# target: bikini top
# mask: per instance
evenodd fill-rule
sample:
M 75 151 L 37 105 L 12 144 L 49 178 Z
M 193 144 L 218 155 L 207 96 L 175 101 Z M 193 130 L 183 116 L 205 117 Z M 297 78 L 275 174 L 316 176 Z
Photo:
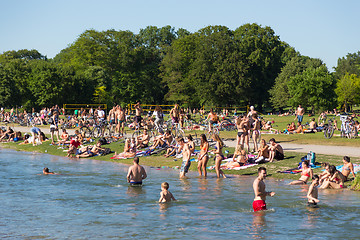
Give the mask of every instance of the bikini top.
M 306 173 L 302 172 L 301 175 L 304 176 L 310 177 L 309 173 L 307 171 Z

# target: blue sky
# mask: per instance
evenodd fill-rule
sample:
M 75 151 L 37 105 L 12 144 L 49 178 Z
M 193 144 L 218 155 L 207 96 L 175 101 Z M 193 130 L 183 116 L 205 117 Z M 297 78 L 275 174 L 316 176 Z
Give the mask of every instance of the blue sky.
M 0 5 L 1 12 L 0 19 L 0 53 L 10 50 L 29 49 L 36 49 L 42 54 L 52 58 L 63 49 L 75 41 L 77 37 L 87 29 L 104 30 L 110 29 L 121 30 L 129 30 L 137 34 L 140 29 L 150 25 L 161 27 L 167 25 L 177 28 L 184 28 L 193 32 L 209 25 L 224 25 L 233 30 L 246 23 L 255 23 L 272 28 L 282 41 L 287 42 L 303 55 L 322 59 L 327 65 L 330 71 L 336 65 L 339 57 L 344 57 L 349 53 L 360 52 L 360 32 L 358 26 L 360 22 L 360 1 L 352 0 L 347 1 L 319 0 L 288 1 L 271 0 L 248 1 L 238 0 L 208 1 L 186 0 L 179 1 L 171 0 L 132 0 L 127 1 L 117 0 L 103 0 L 99 1 L 89 0 L 1 0 Z

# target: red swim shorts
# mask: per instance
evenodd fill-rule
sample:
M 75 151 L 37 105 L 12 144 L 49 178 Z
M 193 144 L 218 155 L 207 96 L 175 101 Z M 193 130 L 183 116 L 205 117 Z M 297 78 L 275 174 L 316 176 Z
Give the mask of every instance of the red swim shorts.
M 266 205 L 265 201 L 261 200 L 255 200 L 253 203 L 253 208 L 254 212 L 264 210 L 266 210 Z

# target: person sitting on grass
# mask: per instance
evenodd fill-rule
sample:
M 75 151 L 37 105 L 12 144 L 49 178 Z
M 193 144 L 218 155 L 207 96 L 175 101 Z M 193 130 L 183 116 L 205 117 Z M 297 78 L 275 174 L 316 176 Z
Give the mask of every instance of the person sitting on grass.
M 309 162 L 307 161 L 303 161 L 302 164 L 302 169 L 301 176 L 299 180 L 296 180 L 290 183 L 289 185 L 299 185 L 306 184 L 309 179 L 312 179 L 313 175 L 313 171 L 312 170 L 309 166 Z
M 242 145 L 238 144 L 240 145 L 237 145 L 234 153 L 233 156 L 232 160 L 227 162 L 227 163 L 221 166 L 221 168 L 230 169 L 237 167 L 243 166 L 247 161 L 248 159 L 248 157 L 245 150 L 244 150 Z
M 61 139 L 58 143 L 58 145 L 62 145 L 62 148 L 67 141 L 68 141 L 69 135 L 66 130 L 67 129 L 62 129 Z
M 330 175 L 328 178 L 324 179 L 323 184 L 319 187 L 322 189 L 330 188 L 333 189 L 341 189 L 345 187 L 344 182 L 344 177 L 342 173 L 338 171 L 334 165 L 330 165 L 329 167 L 329 171 Z
M 302 134 L 304 131 L 302 124 L 299 122 L 296 124 L 298 125 L 296 130 L 295 133 Z
M 347 181 L 350 174 L 351 172 L 352 174 L 354 178 L 354 180 L 356 176 L 354 172 L 354 167 L 352 163 L 350 161 L 350 157 L 346 156 L 344 156 L 342 160 L 344 165 L 343 166 L 341 174 L 342 173 L 344 177 L 345 182 L 346 181 Z
M 173 156 L 177 154 L 181 153 L 182 149 L 182 147 L 178 142 L 179 139 L 176 139 L 176 142 L 175 146 L 171 146 L 168 148 L 167 149 L 166 154 L 163 155 L 167 158 L 171 156 Z
M 77 135 L 75 138 L 70 141 L 70 144 L 68 152 L 67 157 L 69 157 L 73 155 L 75 156 L 77 153 L 77 149 L 81 144 L 79 140 L 79 138 Z
M 172 141 L 173 143 L 173 138 L 170 130 L 167 130 L 164 135 L 160 135 L 157 137 L 155 139 L 154 144 L 149 148 L 152 150 L 156 149 L 158 146 L 162 148 L 165 148 L 171 146 Z
M 262 158 L 264 159 L 269 158 L 269 147 L 266 142 L 265 139 L 261 139 L 260 144 L 260 146 L 258 150 L 258 159 Z
M 78 158 L 83 158 L 92 157 L 97 155 L 100 154 L 101 151 L 106 151 L 104 150 L 106 149 L 101 147 L 101 142 L 99 141 L 90 149 L 92 150 L 88 150 L 88 151 L 78 155 L 75 156 Z
M 292 121 L 287 130 L 288 133 L 293 133 L 296 129 L 295 123 L 293 122 Z
M 309 130 L 312 132 L 317 132 L 317 128 L 318 126 L 315 120 L 315 118 L 312 118 L 310 123 L 309 124 Z
M 147 129 L 144 129 L 143 132 L 144 133 L 140 135 L 136 138 L 137 146 L 138 149 L 143 148 L 147 148 L 148 146 L 148 142 L 149 144 L 150 137 L 148 133 Z
M 124 148 L 123 152 L 118 154 L 117 155 L 116 151 L 113 157 L 118 158 L 132 158 L 136 156 L 136 150 L 137 152 L 135 141 L 135 139 L 126 139 L 125 142 Z
M 273 138 L 272 137 L 269 141 L 270 145 L 269 150 L 269 161 L 272 162 L 275 160 L 283 160 L 284 158 L 284 154 L 283 149 L 280 144 L 276 143 L 275 139 Z
M 1 137 L 0 138 L 0 142 L 4 140 L 6 137 L 6 139 L 10 139 L 11 137 L 14 133 L 13 128 L 12 130 L 10 126 L 8 126 L 6 131 L 4 132 L 3 133 Z

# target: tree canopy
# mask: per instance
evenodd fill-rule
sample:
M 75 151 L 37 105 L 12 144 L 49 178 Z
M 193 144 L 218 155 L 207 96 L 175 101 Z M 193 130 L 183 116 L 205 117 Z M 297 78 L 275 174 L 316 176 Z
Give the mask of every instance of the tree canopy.
M 199 107 L 204 105 L 219 106 L 236 106 L 255 105 L 260 112 L 264 106 L 280 109 L 299 104 L 310 107 L 314 110 L 326 109 L 336 105 L 351 105 L 359 103 L 360 52 L 349 54 L 339 60 L 334 73 L 330 73 L 321 60 L 303 56 L 287 43 L 280 40 L 273 29 L 256 24 L 245 24 L 233 30 L 219 25 L 205 27 L 193 33 L 181 28 L 149 26 L 140 30 L 138 34 L 129 31 L 115 30 L 98 31 L 91 29 L 85 31 L 72 43 L 53 58 L 49 59 L 34 49 L 30 50 L 8 51 L 0 54 L 0 105 L 7 107 L 18 105 L 28 108 L 67 103 L 86 103 L 101 102 L 109 104 L 122 104 L 140 101 L 148 104 L 177 103 L 193 107 Z

